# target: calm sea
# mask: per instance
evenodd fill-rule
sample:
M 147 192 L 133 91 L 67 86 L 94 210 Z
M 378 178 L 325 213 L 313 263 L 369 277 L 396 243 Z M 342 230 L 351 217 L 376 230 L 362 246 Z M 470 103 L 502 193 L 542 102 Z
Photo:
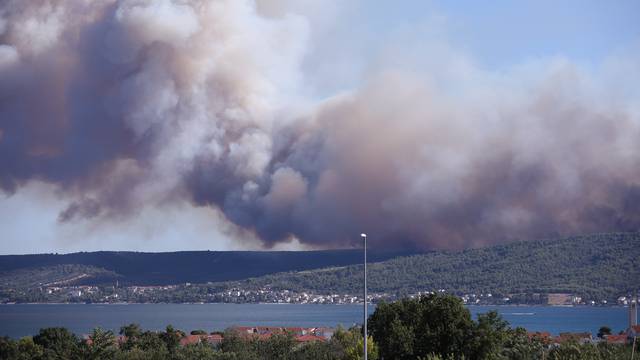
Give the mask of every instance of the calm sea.
M 326 326 L 334 327 L 340 324 L 346 327 L 362 321 L 362 305 L 259 304 L 125 304 L 119 305 L 79 304 L 20 304 L 16 305 L 0 305 L 0 336 L 5 335 L 15 338 L 36 334 L 40 328 L 59 326 L 65 327 L 77 334 L 88 334 L 95 326 L 116 331 L 124 324 L 137 323 L 146 329 L 159 330 L 170 324 L 177 328 L 185 330 L 203 329 L 208 331 L 221 330 L 234 325 L 247 326 L 298 326 L 303 327 Z M 470 310 L 474 316 L 495 309 L 513 326 L 521 326 L 531 331 L 548 331 L 552 333 L 587 331 L 595 334 L 600 326 L 607 325 L 616 332 L 627 327 L 627 309 L 623 307 L 549 307 L 527 306 L 469 306 Z

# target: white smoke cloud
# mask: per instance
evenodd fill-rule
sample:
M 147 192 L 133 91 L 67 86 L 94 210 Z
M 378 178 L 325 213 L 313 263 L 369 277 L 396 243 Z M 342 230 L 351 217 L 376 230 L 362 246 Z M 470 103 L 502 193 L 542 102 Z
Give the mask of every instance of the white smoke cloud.
M 18 60 L 18 55 L 17 51 L 14 47 L 7 45 L 0 45 L 0 69 L 4 66 L 8 66 L 17 62 Z
M 1 5 L 0 29 L 0 184 L 6 193 L 20 192 L 35 181 L 46 182 L 67 206 L 59 210 L 59 226 L 104 234 L 117 226 L 141 237 L 138 229 L 177 215 L 175 208 L 202 220 L 206 213 L 224 235 L 254 245 L 259 240 L 268 247 L 281 243 L 323 248 L 348 246 L 362 228 L 375 235 L 379 246 L 461 248 L 517 238 L 529 238 L 595 231 L 636 230 L 640 224 L 640 210 L 634 201 L 640 198 L 640 156 L 635 145 L 640 130 L 637 88 L 633 84 L 640 71 L 634 56 L 625 54 L 591 71 L 560 57 L 529 62 L 501 72 L 485 71 L 439 36 L 420 36 L 433 29 L 427 27 L 411 36 L 409 29 L 395 33 L 362 73 L 364 84 L 318 100 L 303 70 L 317 52 L 318 33 L 330 34 L 331 18 L 342 10 L 342 5 L 309 2 L 131 0 L 95 2 L 80 0 L 26 2 L 11 0 Z M 144 231 L 144 238 L 162 237 L 155 231 Z M 197 226 L 204 239 L 211 227 Z

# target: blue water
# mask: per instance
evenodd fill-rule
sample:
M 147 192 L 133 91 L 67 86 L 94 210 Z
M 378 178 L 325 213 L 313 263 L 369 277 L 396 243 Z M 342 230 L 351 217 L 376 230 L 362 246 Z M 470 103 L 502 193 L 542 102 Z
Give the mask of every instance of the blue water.
M 555 335 L 564 332 L 590 332 L 595 335 L 600 327 L 606 325 L 616 332 L 628 329 L 628 309 L 624 307 L 589 307 L 585 306 L 573 307 L 529 306 L 468 306 L 474 317 L 479 313 L 485 313 L 491 310 L 496 310 L 510 323 L 512 327 L 520 326 L 530 331 L 547 331 Z
M 333 327 L 339 324 L 346 327 L 362 322 L 362 305 L 261 304 L 119 304 L 115 305 L 85 304 L 20 304 L 16 305 L 0 305 L 0 336 L 5 335 L 15 338 L 36 334 L 40 328 L 59 326 L 65 327 L 77 334 L 88 334 L 95 326 L 116 331 L 123 325 L 130 323 L 139 323 L 144 329 L 157 330 L 163 329 L 169 324 L 184 330 L 202 329 L 210 331 L 221 330 L 234 325 L 245 326 L 296 326 L 305 327 L 326 326 Z M 513 326 L 521 326 L 531 331 L 548 331 L 552 333 L 587 331 L 595 334 L 600 326 L 607 325 L 616 332 L 627 327 L 627 309 L 622 307 L 549 307 L 527 306 L 470 306 L 469 308 L 474 317 L 479 313 L 496 310 Z M 370 314 L 375 309 L 371 305 Z

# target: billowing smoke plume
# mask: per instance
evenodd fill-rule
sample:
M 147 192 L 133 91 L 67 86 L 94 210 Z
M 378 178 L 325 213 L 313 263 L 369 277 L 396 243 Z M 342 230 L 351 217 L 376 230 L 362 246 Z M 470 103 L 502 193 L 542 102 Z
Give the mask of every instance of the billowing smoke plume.
M 450 77 L 436 66 L 416 72 L 398 66 L 376 67 L 359 88 L 321 100 L 308 96 L 302 64 L 312 43 L 310 22 L 302 15 L 247 1 L 173 0 L 142 1 L 10 0 L 0 3 L 0 188 L 11 194 L 34 179 L 54 184 L 70 205 L 58 215 L 61 223 L 81 219 L 126 221 L 142 206 L 163 206 L 179 200 L 219 209 L 228 221 L 256 235 L 268 246 L 293 238 L 317 248 L 351 246 L 363 230 L 381 247 L 460 248 L 501 241 L 601 231 L 627 231 L 640 229 L 640 120 L 636 97 L 611 97 L 606 81 L 589 75 L 564 59 L 506 74 L 491 74 L 461 64 Z

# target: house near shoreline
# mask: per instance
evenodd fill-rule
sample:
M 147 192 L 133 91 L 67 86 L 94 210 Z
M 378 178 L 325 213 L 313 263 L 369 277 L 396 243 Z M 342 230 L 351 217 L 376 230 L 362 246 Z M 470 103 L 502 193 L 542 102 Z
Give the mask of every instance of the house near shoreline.
M 584 344 L 593 342 L 593 338 L 591 332 L 583 332 L 581 333 L 560 333 L 559 336 L 554 339 L 554 342 L 560 344 L 567 342 L 576 342 L 580 344 Z
M 294 327 L 277 327 L 259 326 L 255 327 L 237 326 L 230 329 L 243 336 L 255 336 L 261 339 L 265 339 L 277 334 L 292 334 L 295 339 L 300 342 L 319 341 L 325 341 L 331 338 L 334 332 L 333 329 L 325 327 L 310 328 Z
M 204 343 L 215 346 L 219 345 L 223 339 L 222 335 L 218 334 L 214 334 L 206 335 L 186 335 L 180 339 L 180 346 L 194 345 Z
M 556 337 L 551 336 L 550 332 L 528 332 L 528 336 L 530 340 L 537 340 L 548 346 L 555 346 L 567 342 L 576 342 L 581 344 L 590 343 L 595 343 L 603 341 L 607 342 L 609 344 L 617 344 L 622 345 L 634 343 L 640 335 L 640 325 L 637 324 L 637 313 L 638 297 L 629 299 L 628 306 L 628 318 L 629 325 L 626 331 L 616 335 L 617 334 L 606 335 L 601 339 L 593 339 L 592 334 L 587 332 L 579 333 L 561 333 Z
M 291 327 L 267 327 L 263 326 L 253 327 L 238 327 L 231 327 L 230 330 L 235 331 L 242 336 L 255 337 L 261 340 L 269 339 L 271 336 L 279 334 L 291 334 L 295 340 L 300 343 L 304 343 L 318 341 L 326 341 L 332 337 L 335 329 L 324 327 L 313 328 Z M 200 334 L 182 335 L 179 340 L 180 346 L 185 346 L 201 344 L 207 344 L 213 346 L 217 346 L 222 343 L 224 336 L 218 333 Z M 114 338 L 115 343 L 119 348 L 128 340 L 124 335 L 119 335 Z M 84 341 L 91 346 L 93 342 L 89 335 L 84 335 Z
M 626 334 L 622 334 L 618 335 L 606 335 L 604 338 L 605 340 L 608 344 L 623 345 L 627 344 L 628 340 L 628 338 Z

